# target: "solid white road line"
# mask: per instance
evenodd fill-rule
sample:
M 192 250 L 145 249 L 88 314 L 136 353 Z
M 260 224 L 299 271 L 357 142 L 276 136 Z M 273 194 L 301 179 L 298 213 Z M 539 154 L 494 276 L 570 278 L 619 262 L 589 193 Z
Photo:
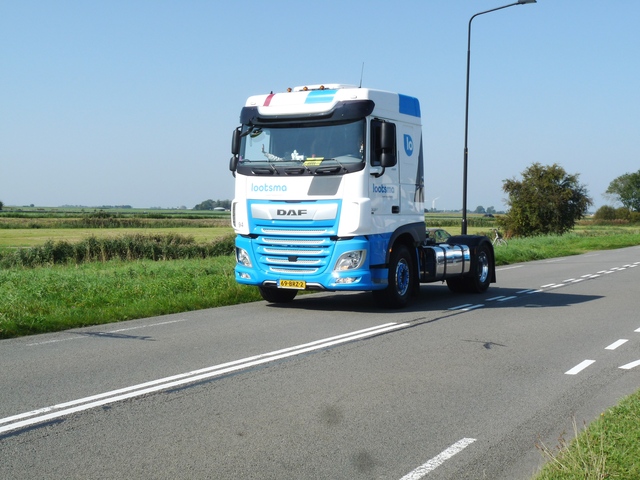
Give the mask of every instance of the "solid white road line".
M 408 323 L 389 323 L 304 344 L 201 369 L 111 391 L 23 413 L 0 419 L 0 430 L 0 434 L 64 416 L 81 411 L 139 396 L 219 376 L 254 366 L 352 341 L 407 327 Z
M 401 478 L 401 480 L 419 480 L 449 459 L 476 441 L 476 439 L 470 438 L 463 438 L 442 452 L 411 472 Z
M 628 342 L 628 339 L 621 339 L 604 348 L 607 350 L 614 350 L 625 343 Z
M 565 373 L 565 374 L 570 375 L 575 375 L 589 366 L 594 363 L 595 363 L 595 360 L 584 360 L 584 361 L 574 367 Z

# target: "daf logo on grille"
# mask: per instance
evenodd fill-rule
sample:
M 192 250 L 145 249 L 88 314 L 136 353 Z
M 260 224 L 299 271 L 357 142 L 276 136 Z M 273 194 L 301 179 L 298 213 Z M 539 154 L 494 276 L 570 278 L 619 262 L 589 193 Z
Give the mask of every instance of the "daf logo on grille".
M 281 216 L 303 216 L 307 214 L 307 210 L 305 209 L 297 209 L 299 210 L 291 209 L 287 210 L 283 209 L 277 209 L 276 215 Z

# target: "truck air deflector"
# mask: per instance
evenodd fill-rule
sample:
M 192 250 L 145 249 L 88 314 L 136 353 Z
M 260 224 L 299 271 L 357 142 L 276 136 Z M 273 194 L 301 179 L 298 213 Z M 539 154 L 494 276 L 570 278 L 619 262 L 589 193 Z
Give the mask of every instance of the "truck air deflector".
M 348 122 L 364 118 L 372 113 L 375 103 L 371 100 L 354 100 L 352 101 L 338 101 L 333 108 L 316 111 L 289 113 L 279 113 L 269 114 L 269 107 L 247 106 L 243 107 L 240 116 L 240 122 L 244 125 L 263 125 L 277 123 L 291 123 L 300 124 L 300 122 L 309 123 L 325 122 L 330 120 L 331 122 L 342 121 Z
M 405 95 L 399 94 L 399 111 L 400 113 L 420 118 L 421 117 L 420 108 L 419 102 L 417 98 Z

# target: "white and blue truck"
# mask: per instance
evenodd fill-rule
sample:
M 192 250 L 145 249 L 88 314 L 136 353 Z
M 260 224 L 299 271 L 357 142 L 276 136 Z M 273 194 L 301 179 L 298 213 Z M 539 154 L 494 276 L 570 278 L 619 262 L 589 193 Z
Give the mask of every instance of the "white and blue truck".
M 387 308 L 402 308 L 419 292 L 420 283 L 443 282 L 454 292 L 484 292 L 495 279 L 494 249 L 488 237 L 473 235 L 450 236 L 445 242 L 434 242 L 426 233 L 424 210 L 424 175 L 420 104 L 416 97 L 355 86 L 328 84 L 291 88 L 284 92 L 250 96 L 241 111 L 239 127 L 233 130 L 230 167 L 235 179 L 235 194 L 231 208 L 231 222 L 236 234 L 236 256 L 235 277 L 238 283 L 257 286 L 263 298 L 272 304 L 292 301 L 299 290 L 338 291 L 371 291 L 377 305 Z

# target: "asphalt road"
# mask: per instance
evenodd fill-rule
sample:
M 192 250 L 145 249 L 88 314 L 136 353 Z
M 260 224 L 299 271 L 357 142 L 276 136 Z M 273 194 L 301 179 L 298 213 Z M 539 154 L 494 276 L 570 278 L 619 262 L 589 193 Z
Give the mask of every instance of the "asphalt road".
M 205 478 L 210 479 L 528 479 L 544 461 L 535 444 L 555 445 L 559 436 L 572 437 L 574 420 L 580 428 L 622 397 L 640 388 L 640 267 L 640 246 L 499 268 L 497 283 L 484 295 L 453 295 L 443 284 L 425 285 L 407 310 L 385 311 L 373 308 L 369 293 L 300 295 L 288 306 L 271 306 L 263 302 L 146 319 L 0 342 L 0 478 L 35 479 Z

